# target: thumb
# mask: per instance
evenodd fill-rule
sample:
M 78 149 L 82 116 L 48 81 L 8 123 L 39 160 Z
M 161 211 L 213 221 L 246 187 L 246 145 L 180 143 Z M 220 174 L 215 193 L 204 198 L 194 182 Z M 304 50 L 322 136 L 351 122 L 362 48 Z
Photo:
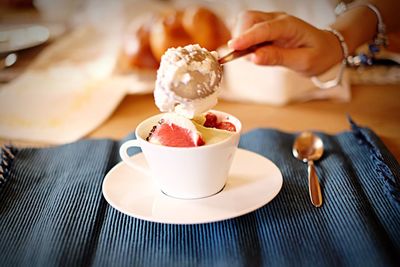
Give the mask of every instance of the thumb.
M 240 35 L 229 42 L 230 47 L 235 50 L 242 50 L 257 44 L 268 41 L 278 44 L 286 44 L 281 46 L 294 48 L 308 46 L 309 44 L 309 34 L 315 32 L 315 27 L 300 19 L 286 14 L 285 12 L 280 14 L 277 14 L 275 18 L 255 24 Z
M 267 41 L 275 41 L 283 39 L 288 40 L 295 37 L 294 35 L 296 31 L 292 28 L 296 28 L 297 23 L 293 24 L 294 19 L 290 16 L 283 13 L 278 15 L 273 19 L 260 22 L 253 25 L 242 33 L 242 34 L 233 39 L 229 42 L 229 46 L 233 49 L 238 50 L 242 50 L 254 45 Z
M 256 64 L 260 65 L 277 66 L 283 66 L 291 69 L 298 72 L 309 75 L 309 68 L 310 64 L 308 64 L 310 57 L 310 48 L 284 48 L 276 46 L 266 46 L 256 50 L 254 54 L 251 57 L 251 61 Z

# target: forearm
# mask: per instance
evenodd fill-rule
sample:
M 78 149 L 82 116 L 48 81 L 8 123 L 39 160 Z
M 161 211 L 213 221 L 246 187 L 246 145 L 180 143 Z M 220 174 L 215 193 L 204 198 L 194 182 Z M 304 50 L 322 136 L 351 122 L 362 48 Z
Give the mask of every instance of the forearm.
M 319 75 L 340 62 L 344 62 L 344 55 L 346 60 L 355 58 L 363 63 L 359 57 L 347 58 L 348 54 L 353 55 L 357 48 L 363 44 L 374 40 L 377 34 L 379 20 L 375 12 L 375 8 L 379 10 L 384 22 L 387 26 L 387 32 L 394 32 L 400 28 L 400 24 L 397 13 L 400 8 L 400 0 L 375 0 L 366 2 L 376 7 L 374 8 L 364 5 L 350 8 L 341 15 L 337 19 L 331 26 L 332 30 L 321 30 L 298 18 L 281 12 L 274 12 L 246 11 L 239 18 L 241 33 L 228 43 L 230 48 L 236 50 L 243 50 L 253 45 L 268 41 L 274 44 L 257 49 L 250 59 L 258 65 L 284 66 L 307 76 Z M 383 42 L 384 38 L 378 38 Z
M 378 19 L 374 11 L 372 11 L 368 6 L 361 6 L 348 10 L 339 16 L 335 22 L 330 26 L 339 31 L 343 36 L 349 49 L 349 53 L 352 54 L 361 45 L 373 39 L 377 32 Z M 384 22 L 387 27 L 387 31 L 395 31 L 400 29 L 400 21 L 396 13 L 400 8 L 400 1 L 396 0 L 377 0 L 373 1 L 357 1 L 363 3 L 369 3 L 374 5 L 380 12 Z

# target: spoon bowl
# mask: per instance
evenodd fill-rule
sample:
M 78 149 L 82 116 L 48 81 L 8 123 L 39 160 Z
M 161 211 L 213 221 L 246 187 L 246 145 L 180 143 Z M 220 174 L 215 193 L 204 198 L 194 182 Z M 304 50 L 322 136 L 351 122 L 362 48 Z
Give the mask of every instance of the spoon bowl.
M 308 132 L 303 132 L 299 135 L 297 137 L 295 140 L 292 151 L 294 156 L 300 160 L 304 162 L 311 160 L 315 161 L 321 158 L 323 154 L 324 149 L 322 140 L 317 136 L 311 132 L 306 131 Z
M 324 149 L 322 140 L 316 135 L 311 132 L 307 131 L 298 135 L 295 140 L 293 145 L 292 152 L 295 157 L 304 162 L 308 163 L 308 170 L 309 192 L 311 201 L 314 206 L 319 207 L 322 205 L 323 200 L 318 177 L 315 170 L 314 162 L 322 157 Z

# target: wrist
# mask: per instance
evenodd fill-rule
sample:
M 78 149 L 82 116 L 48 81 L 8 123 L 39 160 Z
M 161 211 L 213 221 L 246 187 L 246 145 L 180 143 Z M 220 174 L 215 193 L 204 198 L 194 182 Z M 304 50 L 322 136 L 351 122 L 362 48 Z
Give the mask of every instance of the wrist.
M 352 55 L 347 57 L 346 58 L 348 66 L 357 67 L 363 65 L 372 65 L 376 53 L 379 53 L 382 47 L 386 47 L 387 45 L 386 27 L 384 23 L 379 9 L 374 5 L 370 3 L 361 1 L 356 1 L 347 5 L 342 2 L 336 7 L 335 12 L 338 16 L 338 20 L 335 24 L 335 28 L 342 32 L 345 40 L 344 44 L 348 45 L 348 52 Z M 362 52 L 357 55 L 353 54 L 359 46 L 368 42 L 369 51 L 365 53 Z M 363 25 L 363 29 L 362 30 L 354 28 L 354 22 L 358 21 L 362 21 Z
M 347 43 L 346 43 L 342 34 L 338 31 L 332 28 L 329 28 L 324 30 L 324 31 L 329 49 L 329 55 L 331 63 L 330 65 L 333 65 L 342 62 L 347 59 L 348 55 L 349 55 Z
M 335 23 L 330 26 L 335 29 L 341 33 L 348 46 L 349 54 L 353 54 L 360 46 L 366 43 L 374 38 L 377 32 L 378 24 L 378 20 L 376 15 L 372 9 L 368 5 L 360 4 L 357 1 L 352 4 L 348 5 L 343 4 L 339 4 L 335 11 L 338 17 Z M 362 27 L 360 27 L 360 23 L 362 23 Z
M 342 81 L 343 74 L 345 69 L 348 55 L 348 48 L 344 38 L 341 33 L 334 29 L 329 28 L 323 31 L 326 37 L 326 45 L 329 49 L 329 51 L 326 55 L 330 58 L 324 60 L 329 66 L 333 66 L 340 63 L 339 71 L 334 79 L 327 81 L 322 81 L 316 76 L 311 77 L 311 81 L 320 89 L 328 89 L 333 88 L 340 85 Z

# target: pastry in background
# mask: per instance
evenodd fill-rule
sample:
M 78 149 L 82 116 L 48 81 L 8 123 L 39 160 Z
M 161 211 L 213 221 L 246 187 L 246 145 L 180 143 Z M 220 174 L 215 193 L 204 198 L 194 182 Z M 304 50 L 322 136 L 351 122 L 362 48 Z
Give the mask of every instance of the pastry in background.
M 147 16 L 140 24 L 136 23 L 131 23 L 128 28 L 123 40 L 122 49 L 119 60 L 119 66 L 122 71 L 126 71 L 133 68 L 148 69 L 157 69 L 159 65 L 159 61 L 155 58 L 151 49 L 150 42 L 150 34 L 151 26 L 155 19 L 154 16 Z
M 181 9 L 176 9 L 168 10 L 146 17 L 144 20 L 142 17 L 139 24 L 136 19 L 134 24 L 128 30 L 124 39 L 121 54 L 119 61 L 119 66 L 122 71 L 128 71 L 132 69 L 148 69 L 157 70 L 162 56 L 168 48 L 175 47 L 182 47 L 191 44 L 198 44 L 208 50 L 213 51 L 225 44 L 229 40 L 231 35 L 229 30 L 222 19 L 212 11 L 204 7 L 194 6 Z
M 226 44 L 229 39 L 231 35 L 229 30 L 225 24 L 215 13 L 208 9 L 203 7 L 193 6 L 194 7 L 189 7 L 184 10 L 182 20 L 183 26 L 186 31 L 193 39 L 194 43 L 196 43 L 210 51 L 214 51 L 222 45 Z
M 175 47 L 184 46 L 188 44 L 193 43 L 194 39 L 186 30 L 183 26 L 182 19 L 184 11 L 179 10 L 174 10 L 163 14 L 159 16 L 151 28 L 150 35 L 150 42 L 151 50 L 156 59 L 160 62 L 162 56 L 169 47 Z

